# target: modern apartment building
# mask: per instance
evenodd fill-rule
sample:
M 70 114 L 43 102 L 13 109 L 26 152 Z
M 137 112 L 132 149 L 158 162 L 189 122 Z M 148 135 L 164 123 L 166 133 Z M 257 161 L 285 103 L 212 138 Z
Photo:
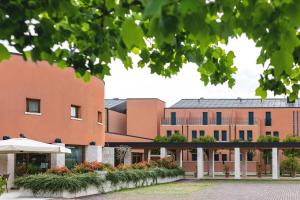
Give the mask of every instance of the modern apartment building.
M 12 55 L 11 60 L 0 62 L 0 71 L 1 75 L 0 84 L 0 135 L 1 139 L 7 137 L 13 138 L 22 136 L 47 143 L 59 143 L 59 145 L 64 145 L 72 150 L 72 154 L 66 154 L 65 160 L 59 162 L 65 165 L 72 166 L 85 160 L 100 159 L 100 157 L 93 158 L 89 155 L 98 155 L 93 150 L 101 152 L 99 147 L 103 146 L 105 141 L 104 130 L 105 115 L 104 112 L 104 82 L 94 77 L 87 83 L 80 79 L 76 78 L 74 71 L 70 68 L 62 69 L 52 66 L 45 62 L 38 62 L 24 61 L 22 57 L 18 55 Z M 24 164 L 34 164 L 43 168 L 47 168 L 54 164 L 57 164 L 51 155 L 41 154 L 16 154 L 15 158 L 16 170 Z M 2 155 L 1 159 L 6 159 Z
M 264 135 L 269 135 L 278 137 L 282 140 L 288 135 L 299 135 L 299 121 L 300 101 L 290 102 L 286 98 L 274 99 L 268 99 L 264 101 L 260 99 L 244 99 L 240 98 L 234 99 L 183 99 L 172 106 L 165 109 L 164 116 L 161 122 L 160 131 L 161 135 L 169 136 L 176 131 L 187 137 L 189 141 L 207 135 L 213 136 L 217 142 L 242 141 L 256 141 L 259 136 Z M 227 161 L 229 165 L 233 165 L 233 151 L 224 151 L 220 149 L 215 152 L 215 158 L 216 164 L 215 168 L 217 172 L 223 171 L 223 163 Z M 196 166 L 194 161 L 196 160 L 196 154 L 190 151 L 186 151 L 183 156 L 184 160 L 184 166 L 187 171 L 195 171 Z M 255 171 L 255 160 L 259 159 L 258 152 L 254 154 L 249 154 L 248 159 L 249 171 Z

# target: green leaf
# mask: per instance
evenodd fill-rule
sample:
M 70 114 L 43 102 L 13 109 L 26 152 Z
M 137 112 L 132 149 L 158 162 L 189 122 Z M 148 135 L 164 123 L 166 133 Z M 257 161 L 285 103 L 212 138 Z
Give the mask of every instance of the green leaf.
M 138 47 L 140 49 L 141 49 L 147 46 L 146 45 L 144 39 L 143 40 L 144 35 L 143 30 L 131 19 L 126 19 L 123 23 L 121 29 L 121 36 L 124 42 L 127 47 L 127 49 L 131 50 L 133 46 L 134 47 Z
M 161 10 L 163 6 L 167 1 L 168 0 L 149 0 L 147 5 L 146 6 L 144 13 L 144 17 L 148 17 L 159 16 L 161 14 Z
M 116 6 L 116 1 L 114 0 L 107 0 L 106 2 L 105 0 L 106 8 L 109 10 L 114 9 Z
M 0 44 L 0 62 L 4 60 L 6 60 L 10 58 L 10 54 L 6 47 L 4 45 Z
M 199 0 L 182 0 L 180 3 L 180 4 L 179 8 L 181 13 L 185 15 L 186 14 L 190 12 L 196 12 L 200 10 L 198 10 L 199 8 Z
M 257 96 L 259 96 L 263 99 L 266 99 L 267 95 L 267 93 L 263 88 L 259 87 L 258 87 L 255 92 L 256 97 Z
M 283 70 L 284 71 L 288 73 L 292 71 L 291 70 L 293 63 L 293 57 L 290 52 L 289 54 L 288 52 L 283 50 L 279 50 L 272 54 L 271 59 L 271 65 L 275 67 L 275 76 L 278 77 L 282 74 Z

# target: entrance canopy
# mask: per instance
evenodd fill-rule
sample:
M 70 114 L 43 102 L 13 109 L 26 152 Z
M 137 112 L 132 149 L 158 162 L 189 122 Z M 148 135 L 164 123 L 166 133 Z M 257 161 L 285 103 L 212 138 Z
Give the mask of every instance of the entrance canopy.
M 11 138 L 13 139 L 1 140 L 0 143 L 0 154 L 15 153 L 71 153 L 71 150 L 62 146 L 54 145 L 41 142 L 25 138 Z

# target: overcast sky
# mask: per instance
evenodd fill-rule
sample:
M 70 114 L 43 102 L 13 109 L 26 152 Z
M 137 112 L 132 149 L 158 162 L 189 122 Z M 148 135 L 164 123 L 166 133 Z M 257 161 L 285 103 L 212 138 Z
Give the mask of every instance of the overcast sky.
M 214 86 L 210 85 L 206 86 L 200 81 L 200 75 L 197 71 L 197 67 L 192 64 L 188 64 L 183 67 L 179 74 L 170 78 L 166 78 L 150 73 L 150 69 L 146 68 L 142 69 L 135 67 L 132 69 L 127 71 L 123 66 L 121 62 L 116 61 L 111 66 L 111 76 L 105 78 L 105 88 L 106 98 L 158 98 L 166 102 L 169 107 L 181 99 L 186 98 L 238 98 L 236 97 L 248 98 L 255 97 L 255 90 L 258 85 L 259 76 L 263 70 L 263 65 L 256 65 L 256 58 L 258 57 L 260 50 L 256 48 L 254 42 L 249 40 L 245 36 L 238 39 L 232 39 L 226 47 L 226 50 L 233 50 L 236 56 L 235 60 L 235 64 L 238 68 L 237 74 L 235 75 L 236 83 L 233 89 L 229 89 L 226 82 L 224 85 Z M 267 97 L 273 97 L 270 93 Z

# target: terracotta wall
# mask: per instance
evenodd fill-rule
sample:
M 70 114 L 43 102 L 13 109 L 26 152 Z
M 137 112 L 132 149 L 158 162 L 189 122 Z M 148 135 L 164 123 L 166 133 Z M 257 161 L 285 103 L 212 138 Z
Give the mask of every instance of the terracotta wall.
M 53 142 L 55 138 L 61 138 L 64 143 L 69 144 L 87 145 L 89 142 L 94 141 L 98 144 L 104 144 L 104 125 L 98 123 L 98 111 L 102 112 L 104 117 L 104 82 L 96 78 L 92 78 L 88 83 L 76 78 L 72 69 L 68 68 L 63 70 L 52 66 L 45 62 L 34 63 L 29 61 L 25 62 L 19 55 L 13 55 L 9 61 L 4 61 L 0 63 L 0 72 L 2 76 L 0 80 L 0 137 L 7 135 L 13 137 L 18 137 L 20 133 L 23 133 L 29 138 L 49 143 Z M 41 103 L 41 115 L 33 115 L 25 114 L 26 108 L 26 98 L 40 99 Z M 73 120 L 70 116 L 70 108 L 71 104 L 80 106 L 82 120 Z
M 105 133 L 105 141 L 108 142 L 152 142 L 152 140 L 146 139 L 135 137 L 130 136 L 126 135 L 116 134 L 109 133 Z
M 165 106 L 165 102 L 162 101 L 158 99 L 127 99 L 127 134 L 130 135 L 140 136 L 148 138 L 155 138 L 158 133 L 159 135 L 160 129 L 160 121 L 163 115 L 164 110 Z
M 127 118 L 126 114 L 118 112 L 111 110 L 106 110 L 106 112 L 105 112 L 108 116 L 108 117 L 106 116 L 107 120 L 108 118 L 108 123 L 105 125 L 108 125 L 108 127 L 106 130 L 106 132 L 109 132 L 122 134 L 126 134 L 127 128 Z

